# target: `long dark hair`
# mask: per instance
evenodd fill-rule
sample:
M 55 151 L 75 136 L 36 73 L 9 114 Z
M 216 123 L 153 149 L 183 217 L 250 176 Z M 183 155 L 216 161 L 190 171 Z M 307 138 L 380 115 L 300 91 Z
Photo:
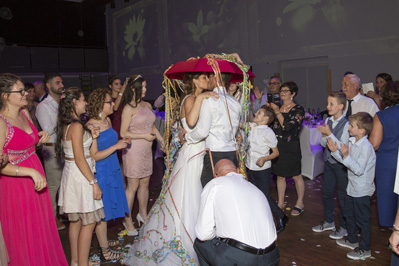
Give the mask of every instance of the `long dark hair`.
M 62 94 L 61 93 L 59 106 L 58 113 L 57 125 L 55 131 L 57 135 L 57 140 L 55 149 L 57 156 L 61 156 L 63 151 L 62 146 L 63 129 L 65 125 L 68 125 L 77 122 L 81 123 L 84 127 L 85 130 L 88 130 L 83 124 L 78 115 L 75 109 L 75 106 L 73 100 L 77 100 L 81 97 L 82 93 L 81 89 L 76 87 L 67 88 Z
M 146 80 L 140 75 L 135 74 L 135 75 L 130 76 L 121 100 L 122 110 L 124 106 L 131 103 L 134 98 L 135 106 L 131 107 L 136 107 L 142 100 L 142 83 Z
M 184 92 L 182 98 L 195 92 L 196 88 L 195 83 L 194 85 L 193 79 L 197 79 L 205 72 L 186 72 L 184 75 L 183 81 L 184 85 Z

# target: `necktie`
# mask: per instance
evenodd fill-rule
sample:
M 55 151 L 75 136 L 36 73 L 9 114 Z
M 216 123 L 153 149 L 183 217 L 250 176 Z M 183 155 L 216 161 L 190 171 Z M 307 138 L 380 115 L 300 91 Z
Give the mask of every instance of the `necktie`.
M 349 118 L 350 115 L 352 115 L 352 109 L 351 102 L 352 104 L 353 100 L 347 100 L 348 102 L 348 107 L 346 115 L 346 118 Z

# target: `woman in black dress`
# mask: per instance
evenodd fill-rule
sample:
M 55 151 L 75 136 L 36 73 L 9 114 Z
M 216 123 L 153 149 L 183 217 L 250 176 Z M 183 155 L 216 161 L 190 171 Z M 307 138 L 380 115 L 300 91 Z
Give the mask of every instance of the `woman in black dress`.
M 280 88 L 280 95 L 282 102 L 281 108 L 272 102 L 270 105 L 275 112 L 277 117 L 273 125 L 273 129 L 278 140 L 279 157 L 278 157 L 272 161 L 272 171 L 277 177 L 278 201 L 278 206 L 283 209 L 284 205 L 284 202 L 286 186 L 286 177 L 292 177 L 295 182 L 298 198 L 294 208 L 290 214 L 294 216 L 299 215 L 304 211 L 304 203 L 303 203 L 305 187 L 302 175 L 301 174 L 301 152 L 299 138 L 299 134 L 305 112 L 304 108 L 293 101 L 298 92 L 298 85 L 294 82 L 284 82 Z

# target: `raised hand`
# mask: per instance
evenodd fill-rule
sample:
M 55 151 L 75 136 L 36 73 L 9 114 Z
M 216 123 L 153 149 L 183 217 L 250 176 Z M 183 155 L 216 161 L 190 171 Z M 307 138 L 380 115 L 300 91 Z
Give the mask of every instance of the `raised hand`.
M 257 100 L 261 100 L 261 99 L 263 95 L 263 91 L 260 91 L 259 87 L 255 87 L 253 91 L 255 96 Z

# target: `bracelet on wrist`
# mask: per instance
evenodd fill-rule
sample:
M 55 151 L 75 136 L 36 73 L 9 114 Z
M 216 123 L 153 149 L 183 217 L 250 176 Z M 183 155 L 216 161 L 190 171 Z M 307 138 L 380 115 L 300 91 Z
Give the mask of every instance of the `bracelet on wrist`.
M 398 232 L 399 234 L 399 229 L 397 228 L 396 227 L 394 223 L 393 225 L 393 231 Z
M 15 176 L 18 176 L 19 168 L 19 167 L 18 165 L 15 173 Z
M 118 94 L 119 96 L 123 96 L 123 94 L 119 92 Z
M 95 178 L 90 182 L 88 183 L 91 185 L 93 185 L 97 183 L 99 181 Z
M 277 114 L 276 112 L 276 116 L 280 115 L 281 113 L 282 112 L 278 112 Z

